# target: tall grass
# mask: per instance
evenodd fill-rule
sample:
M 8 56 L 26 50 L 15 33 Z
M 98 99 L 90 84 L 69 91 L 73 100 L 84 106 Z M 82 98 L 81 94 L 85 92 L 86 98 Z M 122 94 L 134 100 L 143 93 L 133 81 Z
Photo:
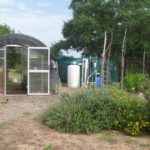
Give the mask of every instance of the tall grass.
M 47 110 L 43 113 L 42 119 L 43 123 L 47 125 L 48 127 L 56 129 L 60 131 L 78 134 L 79 133 L 84 133 L 88 134 L 98 132 L 105 129 L 116 129 L 124 131 L 126 131 L 127 130 L 122 130 L 122 128 L 126 128 L 129 120 L 131 119 L 127 117 L 125 113 L 124 115 L 124 111 L 120 111 L 120 109 L 127 111 L 127 115 L 131 115 L 130 114 L 131 109 L 133 109 L 132 112 L 131 117 L 134 113 L 134 110 L 136 114 L 138 108 L 139 112 L 140 115 L 144 113 L 145 109 L 145 108 L 142 103 L 136 101 L 138 100 L 136 99 L 130 98 L 128 101 L 128 97 L 123 97 L 124 92 L 115 90 L 115 93 L 112 93 L 112 89 L 108 89 L 104 92 L 103 99 L 102 96 L 101 90 L 97 89 L 85 89 L 69 96 L 64 97 L 58 102 L 53 105 L 49 106 Z M 138 118 L 137 119 L 135 115 L 134 121 L 136 122 Z M 121 121 L 125 119 L 128 121 L 123 122 Z M 136 108 L 135 110 L 133 106 L 134 104 Z M 118 95 L 115 94 L 116 92 Z M 127 133 L 130 134 L 130 132 Z
M 70 96 L 63 97 L 60 102 L 57 103 L 51 106 L 47 109 L 42 117 L 42 122 L 51 128 L 55 128 L 61 131 L 75 133 L 91 133 L 99 131 L 99 130 L 111 128 L 112 124 L 110 120 L 111 120 L 112 116 L 110 110 L 111 104 L 109 104 L 109 100 L 106 99 L 104 100 L 101 99 L 101 93 L 99 90 L 93 89 L 90 89 L 86 90 L 81 90 L 81 91 Z

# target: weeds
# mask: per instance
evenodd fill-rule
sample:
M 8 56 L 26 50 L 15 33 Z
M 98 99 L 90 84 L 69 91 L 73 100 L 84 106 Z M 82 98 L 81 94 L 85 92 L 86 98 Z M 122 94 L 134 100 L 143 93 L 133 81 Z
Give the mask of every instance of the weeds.
M 42 150 L 52 150 L 52 146 L 49 144 Z
M 102 140 L 107 142 L 114 143 L 118 141 L 117 138 L 112 135 L 107 133 L 108 134 L 102 134 L 101 137 Z
M 137 145 L 141 147 L 150 147 L 150 144 L 148 143 L 142 143 L 141 141 L 132 139 L 132 138 L 128 136 L 125 138 L 125 142 L 129 144 L 132 144 Z
M 0 129 L 1 129 L 5 128 L 5 124 L 4 123 L 0 123 Z

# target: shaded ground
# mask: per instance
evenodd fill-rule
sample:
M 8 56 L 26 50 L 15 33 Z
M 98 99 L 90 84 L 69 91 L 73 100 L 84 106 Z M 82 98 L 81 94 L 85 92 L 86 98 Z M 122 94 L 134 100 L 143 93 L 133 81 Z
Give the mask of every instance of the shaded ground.
M 100 134 L 92 135 L 89 136 L 85 135 L 77 135 L 60 133 L 56 131 L 52 130 L 41 124 L 39 117 L 43 109 L 46 108 L 49 103 L 54 102 L 55 96 L 16 96 L 6 97 L 0 96 L 0 150 L 43 150 L 46 145 L 51 144 L 53 150 L 111 150 L 150 150 L 150 136 L 139 137 L 137 138 L 125 136 L 119 133 L 114 131 L 104 132 Z M 9 99 L 8 101 L 7 103 L 7 99 Z

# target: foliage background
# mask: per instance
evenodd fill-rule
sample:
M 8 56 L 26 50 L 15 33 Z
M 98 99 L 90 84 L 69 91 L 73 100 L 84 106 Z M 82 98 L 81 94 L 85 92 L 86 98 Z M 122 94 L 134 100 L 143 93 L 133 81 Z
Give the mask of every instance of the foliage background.
M 70 6 L 71 11 L 72 10 L 73 14 L 73 18 L 65 23 L 62 32 L 65 39 L 60 41 L 52 45 L 53 53 L 59 54 L 60 49 L 73 49 L 79 51 L 83 50 L 83 55 L 96 55 L 100 56 L 103 48 L 104 31 L 106 30 L 108 34 L 108 44 L 109 44 L 112 32 L 113 34 L 113 38 L 112 51 L 111 55 L 120 55 L 121 51 L 121 47 L 124 31 L 126 27 L 128 28 L 126 48 L 126 57 L 131 56 L 135 56 L 139 57 L 143 56 L 143 50 L 146 50 L 147 57 L 150 52 L 149 50 L 150 46 L 149 42 L 150 34 L 150 26 L 149 28 L 150 20 L 149 22 L 150 14 L 150 0 L 107 0 L 109 1 L 103 0 L 72 0 Z

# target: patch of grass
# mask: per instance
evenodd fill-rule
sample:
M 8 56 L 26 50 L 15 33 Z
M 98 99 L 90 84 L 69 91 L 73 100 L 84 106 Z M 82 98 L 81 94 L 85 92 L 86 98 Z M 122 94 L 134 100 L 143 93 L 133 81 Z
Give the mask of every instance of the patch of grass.
M 150 147 L 150 144 L 148 143 L 139 143 L 138 145 L 141 147 Z
M 2 105 L 5 105 L 0 103 L 0 107 L 4 106 Z
M 23 113 L 24 115 L 29 116 L 33 113 L 28 112 L 24 112 L 26 113 Z
M 131 137 L 127 136 L 126 135 L 125 141 L 126 143 L 131 144 L 138 144 L 138 141 L 132 139 Z
M 5 124 L 4 123 L 0 123 L 0 129 L 1 129 L 5 128 Z
M 110 136 L 106 135 L 102 137 L 102 140 L 112 143 L 115 142 L 117 142 L 117 138 L 113 137 L 115 136 L 108 135 Z
M 47 144 L 43 150 L 52 150 L 52 148 L 51 144 L 48 144 L 48 146 Z
M 130 144 L 131 145 L 135 145 L 139 147 L 144 147 L 142 148 L 147 147 L 149 148 L 150 147 L 150 143 L 142 141 L 138 139 L 136 139 L 130 136 L 126 136 L 122 134 L 115 134 L 111 131 L 102 131 L 100 136 L 100 140 L 102 140 L 109 143 L 114 143 L 118 142 Z
M 110 134 L 112 133 L 107 132 L 103 132 L 100 138 L 102 138 L 100 139 L 107 142 L 114 143 L 118 141 L 118 139 L 114 136 Z
M 142 143 L 142 142 L 138 140 L 134 140 L 130 137 L 128 135 L 125 139 L 125 142 L 129 144 L 132 144 L 137 145 L 141 147 L 150 147 L 150 143 Z
M 125 140 L 126 143 L 131 144 L 132 142 L 131 138 L 129 137 L 128 136 Z
M 8 103 L 7 99 L 6 101 L 0 101 L 0 105 L 2 106 Z

